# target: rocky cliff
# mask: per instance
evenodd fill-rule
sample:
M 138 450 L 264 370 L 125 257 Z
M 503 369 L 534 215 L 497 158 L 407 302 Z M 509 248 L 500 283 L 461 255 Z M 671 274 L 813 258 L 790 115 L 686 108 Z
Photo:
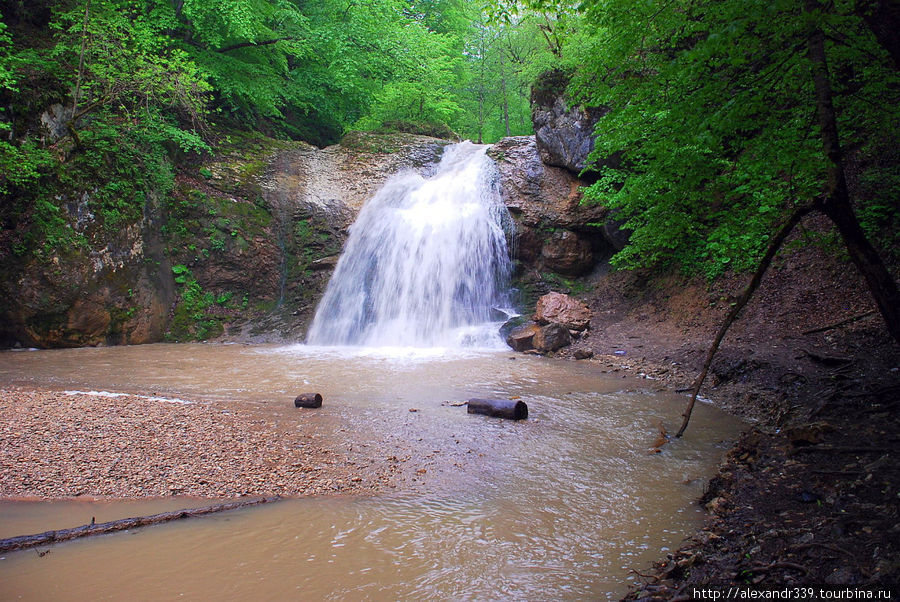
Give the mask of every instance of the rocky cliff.
M 412 169 L 426 175 L 434 169 L 448 141 L 418 135 L 350 133 L 340 144 L 321 149 L 299 142 L 273 140 L 258 134 L 232 132 L 220 142 L 217 155 L 182 163 L 176 173 L 173 188 L 147 194 L 141 214 L 113 229 L 96 217 L 94 191 L 89 187 L 56 190 L 60 228 L 75 233 L 73 245 L 46 245 L 23 255 L 9 253 L 4 257 L 0 306 L 0 344 L 51 347 L 199 340 L 222 337 L 244 340 L 301 340 L 337 260 L 349 229 L 365 201 L 393 174 Z M 569 170 L 544 164 L 533 136 L 502 139 L 488 151 L 497 164 L 503 198 L 516 222 L 516 237 L 511 241 L 528 305 L 534 294 L 547 292 L 556 278 L 574 278 L 588 273 L 615 245 L 604 233 L 605 209 L 582 203 L 582 181 Z
M 47 347 L 145 343 L 163 340 L 191 340 L 227 336 L 267 339 L 300 339 L 352 222 L 364 201 L 392 174 L 407 168 L 428 173 L 448 142 L 410 134 L 351 134 L 338 145 L 319 150 L 304 143 L 272 140 L 259 135 L 235 133 L 223 141 L 216 156 L 180 166 L 172 190 L 147 194 L 141 215 L 112 229 L 94 216 L 94 190 L 58 187 L 52 202 L 57 229 L 71 234 L 72 245 L 52 245 L 49 241 L 25 252 L 11 244 L 5 249 L 0 284 L 0 345 Z M 16 231 L 6 230 L 3 238 L 16 239 Z

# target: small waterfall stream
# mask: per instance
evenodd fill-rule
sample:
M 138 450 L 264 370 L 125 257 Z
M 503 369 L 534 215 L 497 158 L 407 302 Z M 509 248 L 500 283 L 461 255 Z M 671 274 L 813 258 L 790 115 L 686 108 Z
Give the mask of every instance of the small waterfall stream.
M 495 164 L 486 156 L 487 146 L 465 142 L 447 147 L 435 174 L 428 179 L 410 171 L 393 176 L 361 210 L 309 331 L 307 343 L 315 345 L 498 347 L 503 345 L 497 331 L 497 321 L 505 319 L 509 305 L 508 286 L 511 269 L 506 234 L 512 222 L 500 199 Z

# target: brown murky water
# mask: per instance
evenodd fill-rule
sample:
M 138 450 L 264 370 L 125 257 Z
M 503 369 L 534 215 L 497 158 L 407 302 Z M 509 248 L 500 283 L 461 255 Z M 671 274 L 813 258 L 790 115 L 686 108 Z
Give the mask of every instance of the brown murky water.
M 627 589 L 630 568 L 643 569 L 697 527 L 703 515 L 694 501 L 741 423 L 707 405 L 697 407 L 687 438 L 669 443 L 662 454 L 650 456 L 646 450 L 659 420 L 676 427 L 685 397 L 659 391 L 653 382 L 603 374 L 596 364 L 554 361 L 502 352 L 465 352 L 442 350 L 362 350 L 236 345 L 153 345 L 134 347 L 0 353 L 0 382 L 58 388 L 123 392 L 198 400 L 227 400 L 282 419 L 288 429 L 299 419 L 289 404 L 298 392 L 316 390 L 326 396 L 323 409 L 303 414 L 331 443 L 364 456 L 402 447 L 428 470 L 428 478 L 403 492 L 364 498 L 310 498 L 59 545 L 41 558 L 33 549 L 0 557 L 0 599 L 55 600 L 135 599 L 246 600 L 473 600 L 602 599 L 618 597 Z M 205 502 L 169 499 L 132 502 L 0 502 L 0 537 L 102 521 Z M 516 423 L 470 415 L 446 402 L 478 397 L 518 395 L 529 404 L 529 420 Z

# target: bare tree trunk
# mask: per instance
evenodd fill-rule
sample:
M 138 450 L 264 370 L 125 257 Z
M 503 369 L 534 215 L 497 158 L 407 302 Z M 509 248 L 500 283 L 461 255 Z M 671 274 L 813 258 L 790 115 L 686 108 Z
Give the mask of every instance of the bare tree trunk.
M 721 326 L 708 353 L 701 372 L 694 386 L 691 399 L 683 414 L 683 422 L 675 437 L 681 437 L 686 429 L 700 389 L 723 338 L 760 283 L 764 274 L 781 245 L 803 216 L 813 209 L 819 209 L 833 221 L 846 246 L 851 260 L 863 276 L 891 335 L 900 343 L 900 293 L 896 283 L 862 229 L 852 209 L 844 168 L 828 70 L 824 32 L 813 24 L 809 30 L 807 43 L 808 55 L 812 63 L 818 116 L 824 152 L 829 162 L 825 197 L 821 202 L 796 210 L 771 241 L 766 253 L 746 290 L 741 295 Z M 820 9 L 818 0 L 806 0 L 805 10 L 810 15 Z
M 863 276 L 890 333 L 896 341 L 900 343 L 900 292 L 896 283 L 862 229 L 852 208 L 844 170 L 844 166 L 831 90 L 823 32 L 819 27 L 811 27 L 808 38 L 808 54 L 812 63 L 818 115 L 824 151 L 828 159 L 828 177 L 825 200 L 822 210 L 835 224 L 848 250 L 851 260 Z M 818 0 L 806 0 L 806 11 L 811 14 L 819 8 Z
M 772 260 L 791 232 L 804 216 L 817 207 L 814 203 L 796 209 L 771 240 L 766 252 L 746 289 L 741 294 L 721 325 L 711 346 L 708 351 L 702 370 L 694 385 L 691 398 L 683 414 L 683 421 L 676 435 L 677 439 L 681 437 L 687 428 L 697 397 L 717 351 L 728 330 L 746 305 L 759 285 Z

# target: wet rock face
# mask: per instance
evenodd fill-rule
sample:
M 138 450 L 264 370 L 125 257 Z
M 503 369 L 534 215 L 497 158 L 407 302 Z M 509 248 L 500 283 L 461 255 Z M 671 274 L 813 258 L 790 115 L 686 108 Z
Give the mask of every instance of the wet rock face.
M 596 124 L 606 111 L 601 108 L 572 105 L 565 97 L 565 90 L 569 83 L 569 75 L 559 70 L 551 70 L 541 75 L 533 88 L 531 98 L 532 118 L 537 146 L 541 159 L 545 164 L 563 168 L 578 175 L 587 165 L 587 159 L 594 147 L 594 132 Z
M 538 270 L 549 270 L 568 276 L 580 276 L 590 271 L 596 261 L 597 251 L 608 247 L 600 228 L 588 224 L 604 223 L 609 211 L 600 205 L 582 203 L 582 181 L 565 169 L 548 165 L 542 162 L 533 136 L 503 138 L 487 152 L 497 163 L 502 197 L 516 223 L 515 258 Z
M 331 273 L 349 227 L 363 204 L 393 173 L 412 169 L 428 175 L 449 142 L 412 134 L 351 134 L 340 144 L 321 150 L 303 143 L 273 140 L 247 133 L 236 135 L 201 166 L 181 166 L 171 195 L 149 195 L 141 218 L 114 231 L 102 227 L 94 216 L 92 190 L 59 191 L 60 214 L 83 241 L 76 247 L 4 260 L 0 282 L 0 345 L 47 347 L 102 345 L 211 338 L 223 333 L 250 340 L 299 340 Z M 46 127 L 58 125 L 64 116 L 56 107 L 46 114 Z
M 70 208 L 60 213 L 71 220 L 72 228 L 95 243 L 89 247 L 73 245 L 52 256 L 43 255 L 5 258 L 0 283 L 0 344 L 33 347 L 65 347 L 141 343 L 159 340 L 163 332 L 172 289 L 155 283 L 161 258 L 160 249 L 142 223 L 129 225 L 115 232 L 99 231 Z
M 444 149 L 451 142 L 419 135 L 400 133 L 378 135 L 364 132 L 351 132 L 339 144 L 320 149 L 300 143 L 277 154 L 261 179 L 263 194 L 269 204 L 306 215 L 323 217 L 338 230 L 344 230 L 351 225 L 365 202 L 374 195 L 389 177 L 399 172 L 411 170 L 427 175 L 432 172 L 439 161 Z
M 295 338 L 303 338 L 314 314 L 315 307 L 325 290 L 351 226 L 365 202 L 377 192 L 389 177 L 402 171 L 414 171 L 426 176 L 433 172 L 449 142 L 426 136 L 405 133 L 379 134 L 352 131 L 338 144 L 322 149 L 299 144 L 275 155 L 261 180 L 262 195 L 275 216 L 278 227 L 288 235 L 288 268 L 283 299 L 287 312 L 281 322 L 268 326 Z

